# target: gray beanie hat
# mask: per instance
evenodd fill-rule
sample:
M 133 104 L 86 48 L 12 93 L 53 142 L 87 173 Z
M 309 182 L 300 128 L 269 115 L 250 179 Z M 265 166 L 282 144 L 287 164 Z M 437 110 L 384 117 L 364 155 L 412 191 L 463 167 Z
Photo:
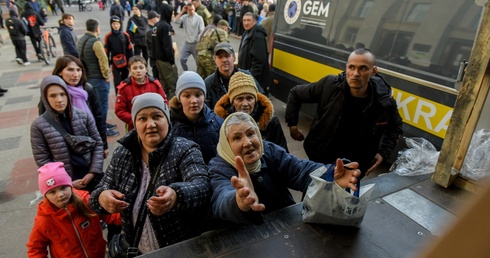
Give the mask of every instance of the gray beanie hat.
M 185 71 L 178 79 L 176 85 L 176 96 L 179 101 L 180 101 L 180 96 L 181 92 L 185 90 L 190 88 L 194 88 L 199 89 L 203 91 L 204 95 L 206 95 L 206 89 L 204 81 L 201 77 L 200 75 L 195 72 L 191 71 Z
M 133 124 L 136 124 L 135 121 L 137 114 L 143 109 L 151 107 L 157 108 L 161 110 L 162 110 L 168 121 L 169 127 L 170 128 L 171 126 L 169 110 L 163 98 L 160 94 L 154 93 L 144 93 L 133 98 L 132 103 L 132 108 L 131 113 L 133 121 Z

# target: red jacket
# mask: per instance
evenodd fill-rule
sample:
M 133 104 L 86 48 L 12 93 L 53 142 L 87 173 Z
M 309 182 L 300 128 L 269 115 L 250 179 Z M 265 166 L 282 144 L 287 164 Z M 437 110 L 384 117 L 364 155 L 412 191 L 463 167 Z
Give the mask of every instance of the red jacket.
M 155 79 L 148 75 L 144 84 L 139 84 L 135 82 L 132 76 L 130 77 L 121 82 L 118 87 L 118 92 L 115 107 L 115 112 L 118 118 L 127 124 L 128 128 L 128 132 L 134 128 L 133 121 L 131 116 L 132 102 L 133 98 L 144 93 L 151 92 L 160 94 L 164 99 L 168 107 L 168 101 L 165 93 L 159 81 Z
M 104 258 L 106 251 L 106 242 L 103 237 L 100 219 L 104 220 L 109 224 L 114 224 L 121 225 L 120 214 L 114 214 L 106 216 L 94 216 L 88 219 L 81 214 L 77 214 L 73 204 L 69 204 L 65 209 L 56 209 L 46 198 L 39 203 L 37 213 L 34 219 L 34 225 L 27 244 L 28 251 L 27 252 L 28 257 L 48 257 L 48 246 L 49 248 L 50 257 L 91 257 L 89 258 L 97 257 Z M 74 193 L 81 197 L 84 202 L 88 204 L 89 195 L 87 191 L 80 191 L 73 189 Z

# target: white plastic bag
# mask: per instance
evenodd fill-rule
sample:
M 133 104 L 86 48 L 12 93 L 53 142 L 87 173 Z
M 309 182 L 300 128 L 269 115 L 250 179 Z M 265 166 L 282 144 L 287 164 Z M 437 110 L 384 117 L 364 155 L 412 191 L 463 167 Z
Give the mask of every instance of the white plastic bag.
M 467 179 L 476 181 L 481 179 L 490 175 L 490 131 L 482 129 L 474 133 L 464 161 L 460 172 L 462 177 Z
M 431 143 L 425 139 L 420 137 L 408 138 L 404 137 L 408 149 L 401 150 L 398 154 L 397 160 L 393 164 L 390 169 L 390 171 L 394 171 L 395 174 L 402 176 L 414 176 L 428 174 L 433 173 L 435 169 L 439 155 L 439 153 Z
M 330 182 L 320 178 L 328 169 L 324 166 L 309 174 L 312 180 L 307 190 L 303 203 L 302 218 L 305 223 L 312 223 L 327 224 L 349 226 L 354 226 L 358 227 L 361 223 L 365 214 L 368 204 L 369 199 L 374 189 L 374 184 L 362 186 L 359 191 L 359 198 L 343 189 L 339 185 L 334 182 Z

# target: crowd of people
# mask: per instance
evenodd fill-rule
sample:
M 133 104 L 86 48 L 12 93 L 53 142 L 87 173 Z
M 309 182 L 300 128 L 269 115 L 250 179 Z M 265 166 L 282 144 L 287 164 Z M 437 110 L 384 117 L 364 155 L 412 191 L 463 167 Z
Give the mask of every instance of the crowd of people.
M 28 255 L 32 257 L 49 252 L 53 255 L 79 254 L 105 256 L 100 219 L 108 224 L 109 255 L 114 255 L 114 246 L 123 241 L 134 255 L 147 253 L 221 227 L 228 223 L 260 224 L 267 213 L 295 204 L 289 189 L 305 192 L 311 181 L 309 174 L 325 165 L 332 164 L 336 186 L 356 190 L 360 179 L 389 157 L 401 133 L 401 119 L 389 85 L 377 72 L 374 53 L 364 48 L 353 51 L 347 61 L 345 72 L 337 76 L 328 75 L 317 82 L 293 87 L 288 98 L 286 117 L 292 139 L 301 141 L 305 138 L 297 126 L 301 103 L 319 103 L 318 113 L 303 146 L 310 160 L 297 158 L 289 152 L 287 141 L 269 96 L 270 76 L 269 66 L 270 28 L 261 26 L 259 20 L 267 24 L 269 15 L 275 11 L 274 3 L 254 2 L 246 0 L 225 2 L 214 0 L 205 4 L 198 0 L 181 3 L 143 3 L 132 6 L 133 16 L 123 14 L 127 2 L 116 0 L 110 10 L 111 31 L 103 37 L 98 20 L 86 19 L 86 32 L 79 37 L 73 33 L 74 15 L 64 13 L 59 22 L 64 56 L 58 58 L 53 73 L 41 82 L 40 114 L 31 125 L 31 145 L 39 174 L 39 189 L 46 199 L 40 203 L 28 244 Z M 116 94 L 115 113 L 126 126 L 106 170 L 101 166 L 108 155 L 107 137 L 119 135 L 114 125 L 107 123 L 111 72 Z M 177 25 L 182 24 L 185 37 L 180 53 L 183 72 L 178 76 L 172 22 L 174 14 Z M 198 52 L 214 65 L 205 75 L 189 69 L 186 64 L 191 54 L 198 63 Z M 235 51 L 228 39 L 228 30 L 231 23 L 241 37 L 240 47 Z M 72 228 L 68 214 L 81 223 Z M 65 244 L 77 234 L 80 240 Z M 207 46 L 201 49 L 199 44 L 204 38 Z M 354 161 L 345 165 L 340 157 Z M 49 225 L 57 225 L 52 231 Z

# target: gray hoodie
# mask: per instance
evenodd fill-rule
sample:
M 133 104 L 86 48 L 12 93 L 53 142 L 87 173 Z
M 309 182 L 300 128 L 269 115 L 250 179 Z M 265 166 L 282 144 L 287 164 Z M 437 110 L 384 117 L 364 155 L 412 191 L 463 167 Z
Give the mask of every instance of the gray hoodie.
M 92 151 L 81 156 L 89 165 L 88 172 L 95 173 L 103 173 L 103 144 L 94 121 L 90 115 L 83 111 L 72 106 L 67 87 L 65 83 L 59 76 L 52 75 L 45 78 L 41 83 L 41 99 L 46 109 L 45 113 L 53 118 L 54 121 L 62 125 L 62 121 L 68 122 L 72 130 L 67 132 L 76 135 L 83 135 L 92 137 L 97 143 Z M 67 173 L 73 178 L 72 161 L 70 155 L 71 151 L 62 136 L 43 116 L 38 116 L 31 125 L 31 147 L 36 164 L 40 167 L 49 162 L 64 162 Z M 60 86 L 65 90 L 68 100 L 67 107 L 64 113 L 59 113 L 50 106 L 46 96 L 48 88 L 54 84 Z

